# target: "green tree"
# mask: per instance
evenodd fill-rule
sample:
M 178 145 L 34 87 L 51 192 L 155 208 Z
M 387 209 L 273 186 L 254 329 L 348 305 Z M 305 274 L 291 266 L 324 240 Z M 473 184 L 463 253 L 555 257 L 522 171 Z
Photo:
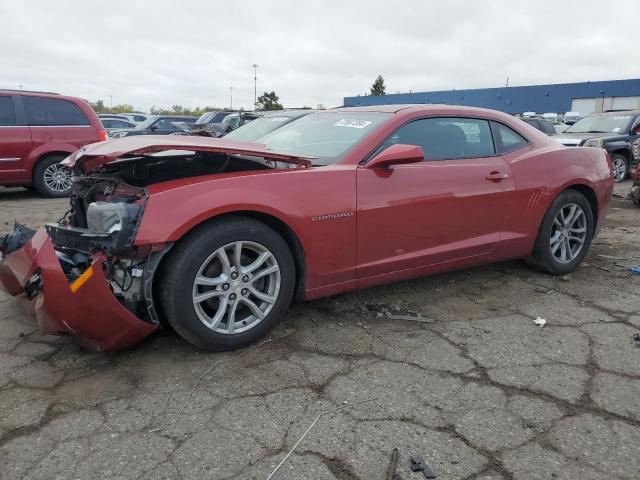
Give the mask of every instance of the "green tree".
M 386 87 L 385 86 L 383 77 L 379 74 L 378 76 L 374 82 L 370 90 L 370 95 L 375 96 L 385 95 L 386 91 Z
M 283 106 L 278 102 L 279 98 L 274 91 L 270 92 L 265 92 L 262 96 L 258 97 L 256 106 L 257 110 L 282 110 Z

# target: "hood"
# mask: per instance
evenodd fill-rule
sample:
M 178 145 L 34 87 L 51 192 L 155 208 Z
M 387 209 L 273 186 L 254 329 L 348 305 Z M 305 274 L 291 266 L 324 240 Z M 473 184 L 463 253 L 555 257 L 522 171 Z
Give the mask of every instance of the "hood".
M 295 155 L 270 151 L 264 144 L 207 137 L 171 135 L 161 136 L 144 135 L 120 138 L 88 145 L 73 153 L 61 163 L 66 166 L 72 168 L 77 167 L 86 173 L 96 169 L 103 165 L 147 154 L 173 150 L 211 152 L 262 157 L 269 160 L 279 161 L 298 165 L 304 168 L 309 168 L 314 157 Z

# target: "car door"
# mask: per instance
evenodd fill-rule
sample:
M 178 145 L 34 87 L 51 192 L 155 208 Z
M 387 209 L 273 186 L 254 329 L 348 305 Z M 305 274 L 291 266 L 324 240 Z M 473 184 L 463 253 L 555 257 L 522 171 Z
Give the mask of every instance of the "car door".
M 30 130 L 26 123 L 24 112 L 18 95 L 0 95 L 0 182 L 18 182 L 27 180 L 28 174 L 24 166 L 27 158 L 32 149 L 32 140 Z
M 418 145 L 423 148 L 425 158 L 424 162 L 371 169 L 362 164 L 357 170 L 357 274 L 359 278 L 462 259 L 472 260 L 489 253 L 498 241 L 506 220 L 514 188 L 510 168 L 506 161 L 496 154 L 489 121 L 482 119 L 453 117 L 420 118 L 402 126 L 385 141 L 379 151 L 394 143 Z

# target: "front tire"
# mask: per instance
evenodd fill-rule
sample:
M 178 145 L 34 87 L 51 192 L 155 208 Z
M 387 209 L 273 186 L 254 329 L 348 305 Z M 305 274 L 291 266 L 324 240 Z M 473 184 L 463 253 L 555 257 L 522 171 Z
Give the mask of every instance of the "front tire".
M 38 161 L 34 169 L 32 181 L 34 186 L 40 194 L 46 197 L 55 198 L 68 196 L 71 191 L 71 171 L 59 163 L 66 157 L 63 155 L 50 155 Z
M 295 284 L 295 267 L 293 257 L 287 244 L 281 236 L 261 222 L 247 218 L 237 217 L 216 220 L 196 229 L 181 240 L 170 254 L 160 279 L 159 288 L 160 305 L 169 323 L 180 336 L 199 348 L 212 351 L 225 351 L 237 349 L 256 342 L 279 323 L 291 303 Z
M 623 155 L 619 154 L 612 154 L 611 158 L 613 170 L 614 181 L 619 182 L 623 181 L 627 178 L 629 171 L 629 164 L 627 160 Z
M 552 204 L 544 217 L 535 243 L 533 252 L 527 263 L 533 268 L 556 275 L 563 275 L 573 272 L 583 260 L 587 253 L 590 246 L 594 231 L 594 219 L 592 210 L 588 200 L 582 193 L 569 189 L 561 193 Z

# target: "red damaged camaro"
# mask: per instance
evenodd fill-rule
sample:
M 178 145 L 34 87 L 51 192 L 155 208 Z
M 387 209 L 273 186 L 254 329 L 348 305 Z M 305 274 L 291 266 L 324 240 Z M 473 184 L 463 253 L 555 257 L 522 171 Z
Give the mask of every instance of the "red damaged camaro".
M 45 333 L 70 334 L 88 348 L 105 351 L 129 347 L 157 329 L 165 321 L 194 346 L 211 350 L 230 350 L 255 342 L 280 321 L 293 299 L 309 300 L 358 288 L 507 259 L 525 258 L 532 267 L 557 275 L 576 270 L 605 218 L 613 188 L 611 165 L 605 150 L 594 148 L 567 148 L 516 118 L 496 111 L 465 107 L 392 105 L 379 107 L 346 108 L 310 114 L 266 135 L 257 143 L 187 136 L 138 136 L 89 145 L 64 161 L 74 174 L 70 209 L 62 220 L 35 231 L 19 225 L 2 240 L 1 284 L 11 295 L 21 295 Z

